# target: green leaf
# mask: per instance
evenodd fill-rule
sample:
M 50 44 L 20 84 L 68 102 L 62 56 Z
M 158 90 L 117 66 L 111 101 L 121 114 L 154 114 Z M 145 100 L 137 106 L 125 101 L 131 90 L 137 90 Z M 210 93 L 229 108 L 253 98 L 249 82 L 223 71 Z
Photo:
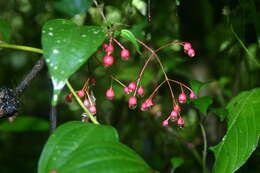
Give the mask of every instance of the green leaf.
M 140 47 L 138 42 L 137 42 L 135 37 L 133 33 L 131 31 L 124 29 L 122 30 L 121 31 L 121 37 L 122 37 L 130 41 L 131 43 L 132 41 L 132 43 L 135 47 L 136 48 L 138 53 L 141 54 L 142 54 L 140 51 Z
M 204 83 L 197 80 L 191 80 L 190 83 L 192 89 L 195 93 L 197 96 L 199 94 L 199 90 L 204 86 L 209 83 Z
M 6 42 L 10 42 L 11 38 L 11 26 L 4 21 L 5 20 L 0 19 L 0 43 L 1 41 Z
M 171 157 L 171 162 L 173 169 L 175 169 L 181 166 L 182 164 L 183 166 L 184 160 L 181 158 L 177 157 L 173 157 L 172 159 Z
M 78 26 L 69 20 L 57 19 L 49 21 L 45 24 L 42 30 L 42 42 L 44 54 L 44 57 L 47 63 L 52 81 L 54 90 L 52 104 L 55 105 L 57 104 L 58 96 L 61 90 L 64 86 L 66 80 L 84 64 L 87 60 L 98 48 L 103 42 L 106 36 L 104 31 L 101 27 L 95 26 Z
M 231 100 L 227 106 L 227 109 L 229 113 L 227 117 L 227 126 L 228 126 L 226 134 L 220 143 L 212 148 L 216 160 L 214 165 L 213 172 L 218 173 L 222 172 L 228 173 L 232 173 L 236 171 L 240 167 L 244 164 L 249 157 L 256 148 L 258 141 L 260 133 L 260 96 L 260 88 L 249 91 L 243 92 Z
M 219 116 L 220 120 L 222 121 L 228 116 L 228 112 L 227 109 L 223 108 L 211 108 L 210 110 L 215 114 L 218 116 Z
M 213 103 L 213 100 L 211 96 L 203 96 L 205 97 L 201 97 L 196 99 L 192 99 L 191 101 L 196 108 L 201 112 L 206 115 L 207 115 L 207 111 L 209 106 Z
M 56 2 L 55 2 L 54 6 L 56 10 L 57 10 L 62 13 L 68 15 L 72 17 L 77 14 L 84 13 L 91 7 L 93 1 L 91 0 L 61 0 Z
M 111 172 L 115 173 L 134 172 L 151 172 L 149 166 L 134 152 L 129 148 L 119 142 L 116 130 L 110 126 L 98 125 L 88 123 L 76 122 L 69 122 L 59 127 L 49 139 L 47 142 L 41 155 L 38 167 L 38 173 L 46 173 L 54 170 L 58 172 L 69 173 L 76 171 L 78 173 L 83 173 L 87 172 L 92 173 Z
M 0 124 L 0 131 L 18 132 L 23 131 L 44 131 L 49 129 L 49 122 L 43 119 L 35 117 L 27 116 L 18 116 L 14 121 L 10 123 L 8 120 L 5 121 Z

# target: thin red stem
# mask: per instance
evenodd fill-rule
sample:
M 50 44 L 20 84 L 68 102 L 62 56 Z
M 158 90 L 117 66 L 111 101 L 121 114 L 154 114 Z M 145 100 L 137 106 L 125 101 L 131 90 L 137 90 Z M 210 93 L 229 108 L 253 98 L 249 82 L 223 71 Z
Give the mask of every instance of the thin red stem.
M 105 68 L 104 68 L 110 75 L 110 77 L 120 85 L 125 88 L 127 86 L 122 83 L 122 82 L 112 75 L 112 73 L 109 69 Z M 98 63 L 103 67 L 103 66 L 99 59 L 95 58 Z
M 116 42 L 116 43 L 121 49 L 125 49 L 123 45 L 118 41 L 114 38 L 111 39 Z
M 184 87 L 190 91 L 191 92 L 193 92 L 193 90 L 186 85 L 178 81 L 172 79 L 168 79 L 169 81 L 179 84 L 179 85 Z
M 176 42 L 169 43 L 155 50 L 155 51 L 148 46 L 144 43 L 141 41 L 137 39 L 136 39 L 139 43 L 149 50 L 152 54 L 149 57 L 142 69 L 140 73 L 139 74 L 137 81 L 137 86 L 139 85 L 140 81 L 145 69 L 153 56 L 155 56 L 162 70 L 166 81 L 167 81 L 169 88 L 172 98 L 172 100 L 173 104 L 177 104 L 175 100 L 174 94 L 172 88 L 168 79 L 168 77 L 164 69 L 159 57 L 156 53 L 157 52 L 161 49 L 168 46 L 175 44 L 183 44 L 179 42 L 174 41 Z M 136 95 L 136 91 L 137 91 L 136 89 L 134 95 Z

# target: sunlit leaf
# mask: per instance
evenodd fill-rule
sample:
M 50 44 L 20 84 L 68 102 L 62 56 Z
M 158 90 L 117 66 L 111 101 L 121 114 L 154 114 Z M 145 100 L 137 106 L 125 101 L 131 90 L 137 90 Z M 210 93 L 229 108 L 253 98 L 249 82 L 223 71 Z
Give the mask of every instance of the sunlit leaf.
M 102 27 L 94 26 L 78 26 L 69 20 L 57 19 L 49 21 L 45 24 L 42 30 L 42 42 L 44 54 L 44 57 L 48 66 L 50 75 L 52 80 L 54 91 L 52 103 L 53 105 L 57 104 L 58 96 L 61 90 L 65 84 L 65 80 L 67 79 L 81 67 L 87 60 L 98 48 L 103 42 L 105 38 L 105 33 Z
M 252 153 L 256 148 L 258 141 L 260 133 L 260 96 L 260 89 L 254 89 L 254 90 L 243 92 L 231 100 L 227 107 L 229 113 L 227 117 L 227 131 L 221 142 L 217 145 L 212 148 L 214 152 L 216 161 L 215 162 L 213 170 L 214 173 L 218 173 L 222 172 L 229 173 L 233 173 L 244 164 Z
M 138 172 L 142 173 L 151 172 L 149 166 L 136 153 L 126 146 L 120 143 L 118 139 L 118 135 L 115 129 L 110 126 L 97 125 L 79 122 L 70 122 L 59 127 L 49 139 L 41 155 L 38 168 L 38 173 L 47 173 L 51 171 L 55 171 L 65 173 L 70 173 L 76 171 L 78 173 L 86 173 L 84 172 L 95 173 L 108 172 L 119 173 Z

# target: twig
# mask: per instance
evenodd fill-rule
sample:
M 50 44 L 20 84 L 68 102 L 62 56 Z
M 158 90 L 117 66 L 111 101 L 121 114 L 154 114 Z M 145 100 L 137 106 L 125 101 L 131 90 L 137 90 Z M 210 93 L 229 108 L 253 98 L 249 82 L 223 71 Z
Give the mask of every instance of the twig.
M 44 65 L 44 63 L 45 63 L 43 58 L 42 58 L 38 60 L 36 64 L 35 64 L 31 70 L 25 77 L 21 82 L 15 89 L 15 90 L 17 94 L 21 94 L 23 91 L 28 85 L 35 77 L 39 72 L 40 71 L 41 71 Z
M 98 4 L 96 0 L 93 0 L 93 1 L 99 12 L 105 22 L 107 22 L 107 20 L 102 9 L 99 4 Z

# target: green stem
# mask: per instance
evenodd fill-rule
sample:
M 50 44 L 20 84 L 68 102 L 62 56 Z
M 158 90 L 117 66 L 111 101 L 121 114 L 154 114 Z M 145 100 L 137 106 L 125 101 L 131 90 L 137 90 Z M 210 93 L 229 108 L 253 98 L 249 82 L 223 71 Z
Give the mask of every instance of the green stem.
M 260 67 L 260 64 L 250 52 L 243 42 L 242 41 L 234 30 L 233 27 L 233 25 L 229 26 L 231 27 L 231 32 L 232 32 L 234 36 L 237 40 L 248 56 L 249 60 L 250 60 L 258 67 Z
M 85 106 L 81 100 L 78 96 L 75 91 L 72 87 L 68 80 L 65 81 L 67 86 L 73 95 L 76 99 L 78 103 L 84 111 L 89 117 L 94 124 L 100 124 L 96 119 L 89 111 Z
M 19 45 L 10 44 L 0 43 L 0 49 L 1 47 L 3 48 L 7 48 L 21 50 L 31 52 L 42 54 L 43 54 L 43 50 L 41 49 L 36 48 L 27 46 Z
M 202 156 L 202 161 L 203 173 L 207 173 L 208 171 L 206 165 L 207 150 L 207 141 L 205 129 L 202 123 L 198 124 L 200 125 L 203 139 L 204 144 Z

